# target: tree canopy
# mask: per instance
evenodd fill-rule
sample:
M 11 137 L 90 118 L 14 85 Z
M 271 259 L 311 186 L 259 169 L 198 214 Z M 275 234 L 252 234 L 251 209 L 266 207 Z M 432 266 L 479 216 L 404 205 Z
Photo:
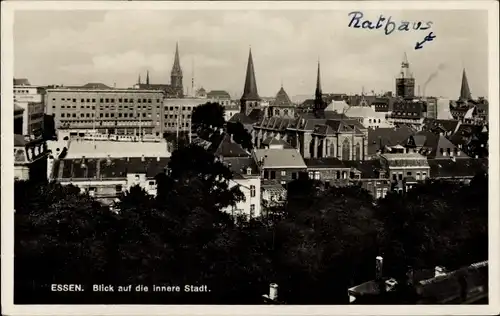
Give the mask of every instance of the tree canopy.
M 220 210 L 244 198 L 240 190 L 228 184 L 232 177 L 230 170 L 210 153 L 199 147 L 192 145 L 174 151 L 166 172 L 157 175 L 157 196 L 152 196 L 139 186 L 134 186 L 120 196 L 114 212 L 74 186 L 62 186 L 57 183 L 35 183 L 20 180 L 15 183 L 15 303 L 40 303 L 211 304 L 260 304 L 262 295 L 268 292 L 269 283 L 279 283 L 280 299 L 289 304 L 330 304 L 347 303 L 347 288 L 373 278 L 375 272 L 374 259 L 378 254 L 384 256 L 389 276 L 402 278 L 409 265 L 416 269 L 441 265 L 450 268 L 486 259 L 488 254 L 488 174 L 478 174 L 468 185 L 438 181 L 423 183 L 404 195 L 393 193 L 376 202 L 368 192 L 357 186 L 331 187 L 320 185 L 317 181 L 301 178 L 288 184 L 288 201 L 282 208 L 283 215 L 272 221 L 257 219 L 239 222 Z M 177 293 L 143 293 L 132 291 L 128 293 L 70 292 L 51 292 L 49 286 L 54 283 L 80 283 L 88 287 L 94 284 L 135 285 L 172 285 L 206 285 L 212 292 L 195 294 Z
M 252 138 L 250 134 L 245 128 L 241 122 L 228 122 L 227 125 L 227 133 L 233 136 L 233 140 L 244 148 L 250 151 L 253 149 L 253 145 Z
M 225 123 L 224 116 L 224 107 L 217 103 L 209 102 L 202 105 L 197 106 L 193 111 L 191 120 L 192 124 L 192 128 L 200 138 L 209 141 L 211 140 L 211 135 L 217 131 L 223 128 Z

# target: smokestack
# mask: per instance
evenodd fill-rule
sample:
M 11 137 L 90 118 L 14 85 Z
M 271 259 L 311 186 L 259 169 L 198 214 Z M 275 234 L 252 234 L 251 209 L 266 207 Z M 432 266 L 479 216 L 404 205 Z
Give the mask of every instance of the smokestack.
M 376 259 L 376 280 L 378 281 L 382 280 L 383 274 L 383 257 L 379 256 L 377 256 Z
M 270 291 L 269 298 L 274 301 L 277 301 L 278 297 L 278 285 L 275 283 L 271 283 L 270 286 Z

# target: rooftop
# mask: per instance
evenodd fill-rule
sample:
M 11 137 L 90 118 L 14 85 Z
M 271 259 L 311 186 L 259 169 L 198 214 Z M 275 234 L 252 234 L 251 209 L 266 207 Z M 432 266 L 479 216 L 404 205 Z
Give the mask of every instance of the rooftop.
M 320 169 L 335 168 L 349 168 L 344 165 L 342 161 L 337 158 L 330 157 L 332 158 L 310 158 L 304 159 L 305 163 L 306 164 L 308 168 Z
M 471 177 L 475 176 L 477 172 L 484 171 L 488 170 L 488 158 L 481 158 L 479 159 L 462 159 L 453 161 L 452 159 L 429 159 L 428 163 L 430 167 L 430 173 L 433 178 L 443 178 L 466 177 Z
M 414 159 L 420 160 L 424 160 L 428 159 L 424 156 L 418 153 L 388 153 L 381 155 L 381 156 L 387 160 L 416 160 Z
M 228 158 L 229 157 L 250 157 L 250 154 L 237 143 L 233 141 L 232 136 L 228 134 L 225 134 L 214 153 L 214 155 Z
M 143 156 L 156 157 L 170 157 L 171 153 L 168 151 L 166 142 L 130 142 L 108 141 L 97 141 L 77 140 L 73 140 L 69 142 L 67 158 L 79 158 L 83 157 L 92 158 L 97 158 L 110 156 L 114 158 L 127 157 L 139 157 Z
M 164 172 L 169 162 L 169 158 L 162 158 L 147 157 L 143 158 L 86 158 L 64 159 L 54 161 L 53 178 L 58 179 L 99 179 L 103 180 L 121 178 L 126 178 L 127 174 L 134 173 L 143 173 L 149 178 L 154 177 L 160 173 Z
M 262 161 L 262 168 L 292 168 L 305 169 L 307 168 L 301 155 L 297 151 L 296 149 L 258 149 L 254 150 L 254 154 L 257 162 L 258 163 Z

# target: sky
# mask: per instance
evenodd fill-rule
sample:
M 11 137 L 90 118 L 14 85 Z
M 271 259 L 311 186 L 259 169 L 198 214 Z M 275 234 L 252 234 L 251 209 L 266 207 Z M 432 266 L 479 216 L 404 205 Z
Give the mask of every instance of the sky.
M 394 78 L 399 74 L 401 62 L 406 51 L 417 84 L 423 89 L 424 82 L 434 73 L 433 80 L 426 85 L 426 95 L 458 98 L 463 68 L 466 68 L 470 89 L 474 97 L 488 95 L 488 24 L 486 11 L 449 10 L 445 11 L 363 11 L 365 18 L 376 23 L 379 15 L 391 16 L 393 21 L 434 22 L 429 30 L 396 31 L 387 36 L 382 29 L 375 30 L 349 27 L 349 11 L 332 10 L 324 11 L 273 10 L 239 11 L 219 10 L 201 11 L 130 10 L 94 11 L 69 10 L 65 11 L 16 11 L 14 25 L 14 74 L 16 78 L 28 78 L 33 85 L 55 84 L 78 85 L 90 82 L 101 82 L 110 86 L 129 87 L 136 83 L 139 73 L 144 80 L 148 69 L 151 83 L 169 84 L 176 43 L 178 41 L 185 86 L 191 87 L 191 78 L 194 72 L 195 86 L 211 90 L 226 90 L 236 97 L 241 96 L 250 46 L 253 55 L 258 91 L 261 96 L 274 96 L 282 84 L 290 96 L 314 94 L 318 58 L 321 63 L 322 88 L 324 93 L 350 93 L 394 91 Z M 415 43 L 424 39 L 430 30 L 437 38 L 424 44 L 422 49 L 415 50 Z

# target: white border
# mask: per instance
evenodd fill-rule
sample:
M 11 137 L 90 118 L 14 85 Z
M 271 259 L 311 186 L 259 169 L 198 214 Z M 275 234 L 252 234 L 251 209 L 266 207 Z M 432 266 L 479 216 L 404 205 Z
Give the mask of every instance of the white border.
M 497 1 L 444 1 L 440 2 L 422 1 L 409 1 L 311 2 L 307 1 L 301 2 L 234 2 L 168 2 L 74 1 L 9 1 L 1 3 L 1 55 L 2 87 L 1 128 L 2 152 L 7 153 L 1 157 L 2 235 L 2 312 L 7 315 L 85 315 L 89 314 L 110 315 L 161 315 L 165 314 L 220 315 L 283 315 L 323 315 L 327 314 L 354 315 L 453 315 L 479 315 L 496 314 L 500 312 L 498 279 L 500 280 L 498 260 L 499 256 L 498 232 L 500 227 L 498 183 L 499 175 L 499 150 L 498 146 L 499 128 L 498 124 L 499 114 L 499 29 L 498 14 L 499 6 Z M 489 297 L 489 305 L 432 306 L 351 306 L 347 305 L 323 306 L 227 306 L 131 305 L 65 305 L 38 305 L 13 306 L 13 211 L 13 158 L 11 149 L 13 145 L 13 111 L 11 106 L 13 98 L 13 26 L 15 10 L 138 10 L 146 9 L 165 10 L 334 10 L 354 8 L 362 10 L 374 9 L 397 10 L 489 10 L 489 38 L 489 96 L 490 126 L 489 207 L 489 276 L 490 280 Z M 468 27 L 464 24 L 456 27 Z

